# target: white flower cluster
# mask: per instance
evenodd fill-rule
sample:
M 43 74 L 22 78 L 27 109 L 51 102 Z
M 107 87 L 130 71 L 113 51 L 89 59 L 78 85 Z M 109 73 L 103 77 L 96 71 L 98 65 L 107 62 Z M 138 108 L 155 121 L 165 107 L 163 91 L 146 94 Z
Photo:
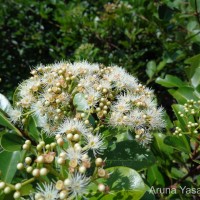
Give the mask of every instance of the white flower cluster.
M 21 119 L 24 123 L 26 118 L 26 113 L 31 113 L 37 120 L 38 124 L 47 135 L 54 135 L 58 133 L 63 134 L 66 130 L 68 122 L 72 119 L 79 120 L 74 126 L 81 128 L 81 121 L 89 121 L 82 115 L 89 113 L 98 121 L 97 125 L 100 124 L 108 125 L 112 127 L 120 128 L 121 127 L 130 129 L 136 133 L 136 138 L 140 143 L 145 144 L 151 140 L 151 131 L 157 129 L 163 128 L 165 124 L 162 118 L 163 113 L 161 108 L 157 108 L 154 95 L 150 89 L 138 83 L 138 80 L 126 72 L 123 68 L 115 66 L 107 67 L 97 64 L 90 64 L 85 61 L 72 63 L 62 62 L 47 66 L 43 66 L 41 65 L 32 70 L 32 77 L 24 82 L 19 86 L 17 96 L 19 100 L 16 104 L 16 108 L 10 114 L 11 121 L 15 123 Z M 88 102 L 85 106 L 85 113 L 80 113 L 73 103 L 74 96 L 78 93 L 84 94 L 84 99 Z M 83 136 L 85 136 L 88 142 L 91 133 L 87 134 L 87 130 L 83 130 Z M 89 128 L 92 129 L 91 123 L 86 123 Z

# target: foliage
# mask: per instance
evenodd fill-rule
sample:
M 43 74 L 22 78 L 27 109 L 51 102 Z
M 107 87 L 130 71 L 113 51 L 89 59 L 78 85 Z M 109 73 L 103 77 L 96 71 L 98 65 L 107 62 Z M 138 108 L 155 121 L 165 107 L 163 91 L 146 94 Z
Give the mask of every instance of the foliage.
M 164 194 L 157 194 L 158 198 L 175 199 L 185 199 L 198 198 L 200 192 L 198 191 L 199 185 L 199 153 L 200 149 L 199 146 L 200 142 L 199 138 L 200 124 L 200 105 L 199 76 L 198 76 L 200 68 L 199 64 L 200 60 L 199 54 L 185 61 L 188 65 L 186 69 L 186 74 L 188 78 L 188 82 L 182 80 L 175 76 L 170 75 L 166 75 L 164 79 L 160 78 L 156 78 L 156 82 L 161 85 L 168 88 L 168 92 L 172 95 L 176 102 L 171 106 L 176 117 L 173 123 L 169 119 L 166 131 L 166 135 L 159 133 L 155 135 L 155 139 L 152 145 L 152 150 L 157 161 L 155 165 L 150 167 L 147 173 L 147 181 L 156 188 L 164 187 L 171 188 L 171 191 Z M 176 189 L 176 194 L 172 192 L 172 188 Z M 184 188 L 190 188 L 186 191 Z M 191 188 L 193 188 L 193 192 L 191 192 Z
M 1 43 L 0 50 L 1 58 L 0 62 L 2 83 L 0 92 L 9 95 L 20 81 L 28 77 L 29 68 L 39 63 L 47 64 L 64 59 L 72 61 L 79 59 L 85 59 L 92 62 L 100 62 L 106 65 L 113 63 L 127 68 L 129 72 L 137 75 L 143 82 L 147 81 L 157 90 L 157 86 L 152 82 L 156 77 L 167 73 L 180 75 L 178 77 L 184 77 L 182 72 L 185 67 L 183 60 L 198 52 L 200 39 L 198 27 L 197 13 L 200 5 L 195 5 L 195 0 L 185 1 L 178 0 L 172 1 L 168 0 L 156 1 L 141 0 L 125 1 L 96 1 L 85 0 L 61 1 L 56 0 L 38 1 L 13 0 L 2 2 L 0 12 L 0 22 L 1 26 L 0 31 Z M 147 75 L 143 74 L 146 68 Z

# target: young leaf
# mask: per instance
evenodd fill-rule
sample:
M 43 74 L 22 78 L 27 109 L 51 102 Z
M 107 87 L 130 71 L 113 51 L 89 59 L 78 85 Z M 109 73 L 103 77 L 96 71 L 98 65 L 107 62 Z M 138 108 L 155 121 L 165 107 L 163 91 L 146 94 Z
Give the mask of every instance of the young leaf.
M 88 109 L 89 107 L 86 100 L 84 96 L 84 94 L 80 93 L 78 93 L 74 96 L 73 103 L 77 108 L 78 111 L 84 111 Z
M 178 78 L 178 77 L 170 75 L 165 75 L 167 76 L 163 79 L 159 77 L 157 78 L 155 82 L 165 87 L 171 88 L 174 87 L 182 87 L 187 84 L 185 83 Z
M 146 72 L 149 78 L 151 79 L 154 75 L 156 72 L 156 65 L 155 61 L 149 61 L 147 64 Z

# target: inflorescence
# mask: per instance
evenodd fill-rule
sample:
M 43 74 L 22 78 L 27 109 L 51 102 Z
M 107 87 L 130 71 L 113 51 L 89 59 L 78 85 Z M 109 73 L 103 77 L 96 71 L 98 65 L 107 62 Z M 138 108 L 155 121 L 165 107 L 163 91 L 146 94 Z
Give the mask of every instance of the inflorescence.
M 32 76 L 20 84 L 15 95 L 17 100 L 13 109 L 10 109 L 8 113 L 10 121 L 22 129 L 25 127 L 31 116 L 36 121 L 37 125 L 41 130 L 41 134 L 54 138 L 55 141 L 48 144 L 41 140 L 33 149 L 33 145 L 29 139 L 24 144 L 22 148 L 31 154 L 25 158 L 23 162 L 17 165 L 17 170 L 25 170 L 31 177 L 28 182 L 32 182 L 41 177 L 51 174 L 58 178 L 50 183 L 45 183 L 38 185 L 36 193 L 31 196 L 32 199 L 40 200 L 55 199 L 69 199 L 77 198 L 87 193 L 87 187 L 90 183 L 98 178 L 109 178 L 109 174 L 104 168 L 105 162 L 101 157 L 105 148 L 105 138 L 101 131 L 102 128 L 113 129 L 125 129 L 130 131 L 138 142 L 146 147 L 152 140 L 152 131 L 161 129 L 165 126 L 162 108 L 158 108 L 152 91 L 138 82 L 138 80 L 126 72 L 123 68 L 115 66 L 106 67 L 100 64 L 90 64 L 87 62 L 77 62 L 73 63 L 63 62 L 54 64 L 46 66 L 40 65 L 31 71 Z M 15 189 L 14 198 L 20 198 L 20 188 L 27 183 L 26 181 L 12 186 L 0 181 L 0 189 L 3 189 L 6 194 Z M 109 187 L 99 182 L 98 187 L 99 192 L 109 192 Z M 94 172 L 90 177 L 88 174 L 89 169 L 95 166 Z M 58 167 L 61 173 L 56 170 Z

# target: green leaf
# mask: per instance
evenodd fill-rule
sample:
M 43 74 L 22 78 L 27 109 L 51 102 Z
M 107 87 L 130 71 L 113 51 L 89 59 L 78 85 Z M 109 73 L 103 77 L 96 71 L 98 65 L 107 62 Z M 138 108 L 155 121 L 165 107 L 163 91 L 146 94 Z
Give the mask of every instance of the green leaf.
M 163 79 L 159 77 L 157 78 L 155 82 L 163 86 L 168 88 L 177 87 L 182 87 L 187 84 L 185 83 L 175 76 L 170 75 L 166 75 L 164 79 Z
M 198 100 L 198 97 L 195 95 L 194 90 L 192 87 L 181 87 L 177 90 L 172 89 L 168 90 L 171 95 L 179 102 L 177 103 L 183 104 L 187 102 L 189 100 Z
M 154 75 L 156 72 L 156 65 L 155 61 L 149 61 L 147 64 L 146 72 L 149 78 L 151 79 Z
M 143 196 L 146 191 L 147 190 L 143 181 L 140 175 L 134 170 L 130 168 L 121 166 L 119 167 L 114 167 L 106 169 L 108 172 L 112 173 L 109 179 L 107 179 L 106 184 L 107 185 L 110 187 L 111 194 L 104 195 L 102 199 L 101 197 L 101 200 L 105 200 L 109 199 L 110 200 L 118 198 L 119 199 L 123 199 L 121 198 L 122 196 L 124 200 L 127 199 L 127 200 L 131 198 L 131 199 L 138 200 Z
M 13 133 L 5 133 L 7 134 L 3 134 L 3 136 L 1 138 L 1 145 L 3 148 L 4 149 L 7 151 L 11 152 L 16 151 L 18 151 L 22 149 L 22 145 L 24 144 L 24 140 L 22 139 L 23 138 Z
M 10 103 L 6 97 L 4 95 L 0 94 L 0 109 L 4 111 L 4 112 L 8 112 L 11 108 L 12 110 L 12 107 Z
M 9 152 L 3 151 L 5 152 L 0 153 L 0 159 L 1 163 L 0 165 L 0 169 L 2 173 L 2 180 L 8 183 L 12 183 L 11 182 L 17 170 L 17 167 L 16 167 L 21 158 L 20 157 L 20 152 L 17 151 L 13 152 Z
M 88 109 L 89 107 L 87 102 L 84 96 L 84 94 L 80 93 L 78 93 L 74 96 L 73 103 L 76 107 L 77 110 L 80 111 L 84 111 Z
M 106 150 L 105 154 L 107 158 L 106 162 L 108 167 L 117 166 L 124 166 L 132 168 L 138 171 L 146 168 L 154 164 L 155 160 L 155 158 L 152 153 L 137 143 L 137 142 L 133 140 L 131 141 L 123 141 L 118 143 L 117 142 L 115 147 L 113 150 L 107 149 L 107 152 Z
M 162 153 L 162 154 L 171 155 L 173 152 L 173 148 L 170 146 L 165 144 L 164 141 L 164 140 L 166 136 L 164 134 L 160 133 L 155 133 L 154 136 L 155 140 L 153 142 L 155 147 L 156 146 L 158 150 L 158 151 Z
M 165 182 L 162 174 L 158 168 L 158 166 L 156 165 L 154 165 L 150 167 L 147 172 L 147 179 L 151 186 L 152 185 L 159 185 L 163 187 L 165 186 Z
M 30 134 L 31 138 L 32 138 L 36 141 L 39 141 L 40 132 L 38 131 L 36 122 L 33 117 L 29 117 L 28 124 L 28 133 Z
M 191 81 L 192 85 L 196 88 L 200 83 L 200 67 L 196 69 L 194 74 L 191 79 Z
M 24 196 L 29 195 L 29 194 L 34 192 L 33 185 L 32 184 L 28 184 L 24 186 L 20 189 L 21 196 Z
M 157 73 L 163 69 L 166 65 L 166 60 L 161 61 L 158 65 L 156 70 L 157 72 Z
M 18 134 L 18 135 L 22 136 L 21 132 L 6 118 L 4 114 L 0 111 L 0 125 L 4 126 L 12 130 Z
M 184 172 L 179 169 L 178 169 L 174 167 L 172 167 L 171 172 L 171 177 L 174 179 L 178 179 L 182 178 L 185 174 Z
M 97 189 L 97 185 L 93 183 L 90 184 L 88 188 L 89 192 L 88 196 L 87 197 L 91 200 L 112 200 L 119 199 L 128 200 L 130 199 L 139 200 L 144 194 L 148 189 L 144 183 L 140 175 L 134 170 L 126 167 L 119 166 L 117 167 L 108 168 L 106 169 L 110 174 L 111 172 L 110 178 L 106 180 L 104 179 L 97 179 L 96 181 L 100 183 L 104 183 L 104 184 L 109 186 L 110 188 L 110 193 L 106 195 L 98 192 Z
M 151 188 L 148 188 L 150 187 L 146 185 L 147 190 L 141 199 L 142 200 L 156 200 L 154 194 L 152 193 Z
M 185 59 L 185 63 L 191 65 L 186 68 L 186 73 L 188 77 L 188 79 L 191 79 L 194 74 L 196 70 L 196 68 L 199 68 L 200 66 L 200 54 L 196 55 L 186 60 Z
M 191 152 L 190 146 L 185 136 L 184 135 L 182 136 L 167 136 L 164 141 L 164 143 L 168 145 L 173 147 L 175 149 L 181 152 L 183 152 L 187 153 L 187 154 Z

